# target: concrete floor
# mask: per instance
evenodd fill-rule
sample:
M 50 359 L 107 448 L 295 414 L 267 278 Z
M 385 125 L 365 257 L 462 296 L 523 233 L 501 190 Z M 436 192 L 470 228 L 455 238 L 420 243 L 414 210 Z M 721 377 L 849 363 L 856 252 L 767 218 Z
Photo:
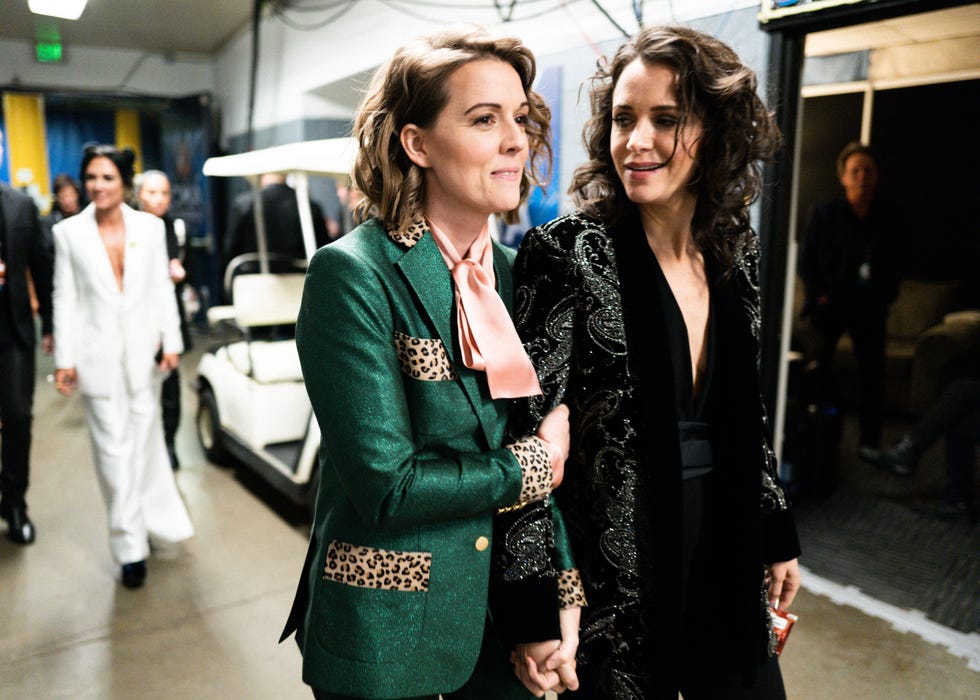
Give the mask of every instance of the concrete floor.
M 284 699 L 313 697 L 300 678 L 300 656 L 293 642 L 277 644 L 305 552 L 307 527 L 231 471 L 207 463 L 197 444 L 192 422 L 197 400 L 186 385 L 193 375 L 193 356 L 184 370 L 184 420 L 177 442 L 183 465 L 177 478 L 196 528 L 196 537 L 178 547 L 152 554 L 146 587 L 133 591 L 122 588 L 108 551 L 104 509 L 97 485 L 80 400 L 60 398 L 43 377 L 52 370 L 50 358 L 40 358 L 35 417 L 30 513 L 39 531 L 36 544 L 22 548 L 0 537 L 0 699 L 70 699 L 189 698 Z M 943 648 L 805 588 L 791 608 L 800 617 L 782 657 L 789 698 L 980 698 L 980 674 Z

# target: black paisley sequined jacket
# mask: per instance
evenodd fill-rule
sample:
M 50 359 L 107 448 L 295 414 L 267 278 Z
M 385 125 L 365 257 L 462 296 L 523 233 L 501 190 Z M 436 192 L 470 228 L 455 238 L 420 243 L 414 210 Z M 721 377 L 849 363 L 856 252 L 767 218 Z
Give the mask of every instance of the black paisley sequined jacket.
M 626 288 L 616 260 L 629 250 L 626 236 L 643 236 L 637 219 L 626 219 L 611 229 L 577 212 L 531 230 L 522 241 L 515 266 L 515 321 L 538 372 L 544 395 L 518 401 L 511 414 L 511 435 L 531 435 L 542 416 L 561 401 L 571 406 L 572 443 L 563 483 L 552 496 L 560 512 L 551 516 L 560 525 L 563 517 L 588 602 L 581 615 L 579 673 L 603 698 L 645 698 L 643 678 L 669 678 L 678 654 L 692 652 L 678 649 L 680 580 L 677 539 L 680 532 L 681 459 L 671 366 L 664 315 L 650 312 L 660 300 L 648 287 Z M 707 265 L 711 283 L 715 362 L 708 402 L 716 493 L 723 494 L 716 504 L 713 560 L 717 571 L 706 605 L 715 605 L 719 626 L 706 635 L 706 645 L 717 644 L 749 668 L 773 653 L 774 643 L 764 586 L 764 563 L 792 560 L 800 551 L 790 507 L 775 474 L 767 420 L 760 393 L 758 366 L 760 314 L 756 249 L 741 251 L 729 276 L 712 275 L 717 265 Z M 643 323 L 631 323 L 638 313 L 647 315 Z M 516 530 L 514 521 L 497 526 Z

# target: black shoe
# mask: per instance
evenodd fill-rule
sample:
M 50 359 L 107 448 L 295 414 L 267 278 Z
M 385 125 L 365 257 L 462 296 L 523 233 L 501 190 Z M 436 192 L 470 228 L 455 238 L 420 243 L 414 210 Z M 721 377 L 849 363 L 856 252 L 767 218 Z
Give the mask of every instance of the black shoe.
M 881 456 L 881 452 L 878 448 L 867 445 L 861 445 L 858 450 L 858 454 L 859 458 L 866 462 L 876 465 L 880 465 Z
M 911 476 L 915 471 L 922 452 L 915 444 L 910 435 L 905 434 L 893 445 L 880 454 L 880 466 L 899 476 Z
M 122 565 L 121 581 L 124 587 L 131 589 L 135 589 L 140 587 L 144 584 L 147 573 L 146 563 L 143 559 L 142 561 L 135 562 Z
M 963 520 L 974 525 L 977 521 L 977 513 L 975 508 L 971 507 L 964 501 L 951 501 L 945 500 L 928 512 L 934 517 L 949 521 L 956 521 Z
M 4 509 L 2 516 L 8 525 L 8 538 L 15 543 L 22 545 L 27 545 L 33 543 L 35 539 L 36 533 L 34 525 L 28 516 L 26 507 L 13 507 L 8 509 Z
M 180 464 L 176 454 L 175 447 L 172 443 L 167 443 L 167 449 L 168 455 L 173 472 L 176 471 L 180 468 Z

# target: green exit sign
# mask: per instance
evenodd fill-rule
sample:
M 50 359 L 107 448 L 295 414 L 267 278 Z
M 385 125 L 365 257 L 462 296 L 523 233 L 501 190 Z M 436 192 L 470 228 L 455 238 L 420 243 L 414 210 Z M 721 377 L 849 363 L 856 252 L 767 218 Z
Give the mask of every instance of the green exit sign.
M 64 60 L 63 46 L 61 42 L 41 41 L 37 41 L 35 45 L 36 55 L 37 61 L 41 63 L 58 63 Z

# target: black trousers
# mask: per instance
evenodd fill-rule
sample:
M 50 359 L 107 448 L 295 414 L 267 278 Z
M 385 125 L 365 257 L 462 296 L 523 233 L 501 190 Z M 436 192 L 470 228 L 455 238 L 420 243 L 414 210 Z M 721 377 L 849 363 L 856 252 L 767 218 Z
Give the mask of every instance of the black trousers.
M 753 677 L 747 677 L 746 669 L 733 650 L 706 644 L 701 635 L 717 626 L 717 621 L 711 619 L 711 601 L 716 594 L 713 586 L 724 583 L 724 573 L 719 573 L 709 543 L 713 527 L 715 488 L 712 479 L 706 476 L 682 481 L 683 515 L 680 552 L 683 580 L 677 605 L 680 610 L 681 636 L 670 633 L 652 634 L 657 639 L 623 640 L 639 649 L 632 660 L 632 668 L 605 669 L 601 658 L 594 659 L 586 666 L 579 665 L 581 688 L 578 692 L 562 694 L 561 698 L 589 700 L 619 700 L 624 697 L 646 700 L 677 700 L 678 691 L 685 700 L 785 700 L 786 694 L 777 658 L 753 668 Z M 652 621 L 650 629 L 657 630 Z
M 859 425 L 860 429 L 860 444 L 875 447 L 879 446 L 882 430 L 882 417 L 885 383 L 885 342 L 887 307 L 860 299 L 854 299 L 844 308 L 815 307 L 811 313 L 811 320 L 815 333 L 813 347 L 808 349 L 808 354 L 817 364 L 817 384 L 821 392 L 820 400 L 825 403 L 839 405 L 839 390 L 834 359 L 836 347 L 842 334 L 846 331 L 851 338 L 857 366 L 860 391 Z
M 3 510 L 11 508 L 22 508 L 26 506 L 25 496 L 29 481 L 29 456 L 31 443 L 32 411 L 36 361 L 34 348 L 26 348 L 15 342 L 8 342 L 0 345 L 0 420 L 2 424 L 0 431 L 0 505 Z
M 716 665 L 708 665 L 697 659 L 695 654 L 686 666 L 680 692 L 684 700 L 786 700 L 786 695 L 779 665 L 777 659 L 773 659 L 759 667 L 751 686 L 746 686 L 742 674 L 736 670 Z
M 976 447 L 980 442 L 980 379 L 959 379 L 950 384 L 922 417 L 910 434 L 914 443 L 924 449 L 936 442 L 939 438 L 945 436 L 945 450 L 947 474 L 947 500 L 965 503 L 968 507 L 975 508 L 975 491 Z
M 172 446 L 174 442 L 176 432 L 180 423 L 181 414 L 180 383 L 179 368 L 175 368 L 163 382 L 161 392 L 162 421 L 167 445 Z
M 706 545 L 706 538 L 715 526 L 711 514 L 715 511 L 713 482 L 707 477 L 684 479 L 682 486 L 684 509 L 684 531 L 682 541 L 682 562 L 684 574 L 684 648 L 691 651 L 681 656 L 679 680 L 679 689 L 684 700 L 785 700 L 786 694 L 777 658 L 757 667 L 754 678 L 746 680 L 744 672 L 731 658 L 706 658 L 703 652 L 704 644 L 699 638 L 699 631 L 712 628 L 712 619 L 702 616 L 709 607 L 704 604 L 713 596 L 712 585 L 718 576 L 710 549 Z

